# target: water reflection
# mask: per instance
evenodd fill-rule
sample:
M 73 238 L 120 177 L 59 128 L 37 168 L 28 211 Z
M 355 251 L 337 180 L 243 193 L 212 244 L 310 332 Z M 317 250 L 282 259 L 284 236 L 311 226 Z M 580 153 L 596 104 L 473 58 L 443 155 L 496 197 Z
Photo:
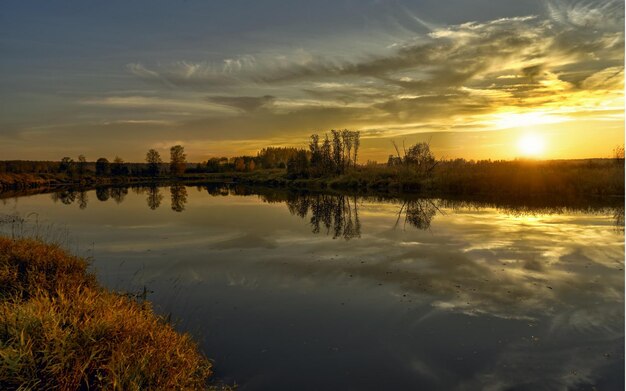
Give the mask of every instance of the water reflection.
M 592 213 L 612 213 L 615 228 L 620 231 L 624 231 L 624 204 L 616 199 L 608 205 L 593 205 L 583 202 L 575 203 L 571 205 L 554 203 L 554 201 L 543 199 L 518 200 L 512 199 L 489 201 L 416 198 L 403 199 L 384 196 L 371 196 L 301 192 L 262 188 L 255 188 L 238 185 L 212 184 L 196 185 L 197 190 L 216 197 L 256 195 L 266 203 L 285 203 L 291 214 L 304 218 L 309 218 L 313 233 L 325 233 L 335 238 L 343 238 L 347 240 L 361 237 L 361 224 L 359 218 L 359 203 L 363 200 L 374 200 L 398 205 L 395 228 L 408 226 L 427 231 L 442 209 L 461 210 L 467 209 L 494 208 L 500 212 L 514 216 L 526 216 L 562 214 L 574 211 Z M 86 209 L 89 201 L 86 190 L 63 189 L 51 194 L 52 201 L 68 205 L 77 202 L 80 209 Z M 177 182 L 169 187 L 171 211 L 180 212 L 185 211 L 188 200 L 187 186 Z M 157 210 L 163 202 L 162 188 L 156 185 L 131 187 L 136 194 L 146 194 L 146 204 L 150 210 Z M 118 204 L 124 202 L 130 187 L 99 187 L 95 189 L 96 198 L 103 203 L 111 199 Z
M 171 205 L 171 209 L 176 212 L 181 212 L 185 210 L 185 205 L 187 202 L 187 190 L 185 184 L 176 183 L 178 184 L 174 184 L 170 187 Z
M 357 197 L 353 196 L 317 194 L 318 195 L 300 195 L 292 194 L 285 202 L 291 214 L 304 218 L 311 213 L 310 222 L 312 228 L 312 232 L 317 234 L 323 228 L 327 234 L 332 234 L 333 239 L 341 237 L 347 240 L 361 236 L 361 225 L 359 219 Z
M 95 189 L 97 199 L 102 202 L 107 202 L 110 197 L 110 189 L 107 187 L 99 187 Z
M 146 200 L 148 207 L 152 210 L 156 210 L 160 206 L 163 199 L 163 195 L 160 192 L 160 188 L 156 186 L 151 186 L 147 188 L 147 195 Z
M 190 187 L 136 187 L 127 192 L 97 189 L 95 193 L 61 190 L 51 197 L 58 203 L 51 207 L 50 196 L 26 197 L 8 207 L 26 214 L 35 210 L 43 220 L 67 223 L 84 243 L 97 243 L 95 265 L 101 279 L 117 289 L 140 290 L 145 284 L 155 291 L 153 302 L 165 313 L 172 312 L 205 342 L 205 350 L 217 360 L 217 375 L 227 373 L 248 389 L 302 389 L 302 383 L 321 390 L 330 383 L 341 389 L 593 389 L 623 389 L 624 236 L 613 227 L 624 223 L 622 202 L 594 205 L 507 200 L 495 202 L 325 194 L 216 185 Z M 95 198 L 119 200 L 121 205 L 96 203 Z M 80 210 L 81 200 L 95 202 L 97 207 Z M 171 205 L 153 214 L 166 200 L 169 191 Z M 250 323 L 263 332 L 250 333 Z

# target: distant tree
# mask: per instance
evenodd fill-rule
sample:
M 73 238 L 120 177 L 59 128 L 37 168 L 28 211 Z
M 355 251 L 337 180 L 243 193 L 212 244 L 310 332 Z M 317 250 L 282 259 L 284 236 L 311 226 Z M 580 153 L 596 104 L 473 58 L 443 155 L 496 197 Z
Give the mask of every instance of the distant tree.
M 246 166 L 247 171 L 253 171 L 255 169 L 256 165 L 253 159 L 250 159 L 247 164 L 247 168 Z
M 109 161 L 105 158 L 99 158 L 96 162 L 96 175 L 99 176 L 105 176 L 110 174 L 110 166 Z
M 160 170 L 160 166 L 163 162 L 159 153 L 159 152 L 154 149 L 151 149 L 147 152 L 145 161 L 148 163 L 148 171 L 149 175 L 155 176 L 159 174 Z
M 78 156 L 78 167 L 77 165 L 78 174 L 82 176 L 83 175 L 86 173 L 86 168 L 87 164 L 85 156 L 81 154 L 81 155 Z
M 353 161 L 354 167 L 356 167 L 358 155 L 358 151 L 360 146 L 360 132 L 358 131 L 353 131 L 352 133 L 354 150 Z
M 281 164 L 285 165 L 289 159 L 297 153 L 298 149 L 291 147 L 266 147 L 261 150 L 257 155 L 255 160 L 255 164 L 259 167 L 266 168 L 275 168 L 280 166 Z
M 59 165 L 59 172 L 73 173 L 74 171 L 74 160 L 69 157 L 63 157 Z
M 116 176 L 128 175 L 129 171 L 128 172 L 128 167 L 126 166 L 124 161 L 121 157 L 117 156 L 116 156 L 112 164 L 111 165 L 111 173 Z
M 425 142 L 420 142 L 410 147 L 407 151 L 403 143 L 403 157 L 396 143 L 392 141 L 392 143 L 398 156 L 389 155 L 388 166 L 403 166 L 415 172 L 421 176 L 430 175 L 437 164 L 434 155 L 430 149 L 430 144 Z
M 431 152 L 429 143 L 421 142 L 410 147 L 405 157 L 405 164 L 409 166 L 422 175 L 430 174 L 432 170 L 436 165 L 436 161 L 433 153 Z
M 344 169 L 350 166 L 351 156 L 352 158 L 351 152 L 353 145 L 353 132 L 346 129 L 341 131 L 341 137 L 343 145 L 343 161 Z
M 333 165 L 335 169 L 337 174 L 342 174 L 344 171 L 344 147 L 343 142 L 341 136 L 341 132 L 336 130 L 331 130 L 332 138 L 333 138 L 332 143 L 333 154 L 332 152 Z
M 172 175 L 180 175 L 184 174 L 185 170 L 186 162 L 186 155 L 184 152 L 184 147 L 180 145 L 175 145 L 170 148 L 170 171 Z
M 288 161 L 287 166 L 287 172 L 289 176 L 294 177 L 307 177 L 309 168 L 309 162 L 307 154 L 305 150 L 299 150 L 297 154 Z
M 334 172 L 334 165 L 332 149 L 330 141 L 327 135 L 326 135 L 324 140 L 320 149 L 322 159 L 321 164 L 321 171 L 323 175 L 327 175 Z
M 624 163 L 625 155 L 625 149 L 624 145 L 618 145 L 613 151 L 613 156 L 615 160 L 618 164 L 622 164 Z
M 236 171 L 245 171 L 246 166 L 245 165 L 245 160 L 242 158 L 238 158 L 235 160 L 234 167 Z

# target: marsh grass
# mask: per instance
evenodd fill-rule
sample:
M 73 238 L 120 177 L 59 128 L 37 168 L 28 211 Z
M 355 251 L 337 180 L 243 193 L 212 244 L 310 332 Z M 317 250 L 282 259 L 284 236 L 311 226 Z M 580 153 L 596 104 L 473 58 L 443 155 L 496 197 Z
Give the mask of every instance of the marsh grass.
M 99 286 L 94 276 L 87 272 L 87 262 L 81 258 L 70 255 L 57 246 L 44 244 L 32 239 L 12 239 L 0 237 L 0 389 L 7 390 L 88 390 L 163 390 L 208 389 L 207 380 L 211 374 L 211 363 L 199 352 L 196 344 L 189 335 L 177 333 L 165 319 L 155 314 L 147 301 L 138 302 L 129 297 L 108 291 Z

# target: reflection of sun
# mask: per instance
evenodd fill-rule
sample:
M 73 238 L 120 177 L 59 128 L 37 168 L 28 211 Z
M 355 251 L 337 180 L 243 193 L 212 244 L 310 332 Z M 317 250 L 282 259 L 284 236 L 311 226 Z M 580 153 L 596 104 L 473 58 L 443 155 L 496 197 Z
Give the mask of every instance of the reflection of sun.
M 527 134 L 519 138 L 517 143 L 518 149 L 524 156 L 535 156 L 539 155 L 543 152 L 545 147 L 545 143 L 543 138 L 535 134 Z

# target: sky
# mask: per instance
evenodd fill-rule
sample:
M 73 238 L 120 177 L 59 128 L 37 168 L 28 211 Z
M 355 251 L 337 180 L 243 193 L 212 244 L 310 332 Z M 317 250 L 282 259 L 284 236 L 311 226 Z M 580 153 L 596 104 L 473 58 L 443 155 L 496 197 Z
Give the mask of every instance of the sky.
M 210 157 L 254 154 L 264 146 L 306 146 L 308 136 L 346 128 L 361 131 L 360 160 L 386 161 L 395 143 L 429 142 L 437 157 L 482 159 L 610 157 L 615 146 L 624 143 L 624 1 L 414 0 L 251 1 L 143 0 L 102 2 L 6 0 L 0 8 L 0 159 L 56 160 L 83 154 L 90 160 L 119 156 L 128 161 L 144 161 L 146 150 L 154 148 L 167 158 L 170 145 L 183 144 L 190 161 L 202 161 Z

